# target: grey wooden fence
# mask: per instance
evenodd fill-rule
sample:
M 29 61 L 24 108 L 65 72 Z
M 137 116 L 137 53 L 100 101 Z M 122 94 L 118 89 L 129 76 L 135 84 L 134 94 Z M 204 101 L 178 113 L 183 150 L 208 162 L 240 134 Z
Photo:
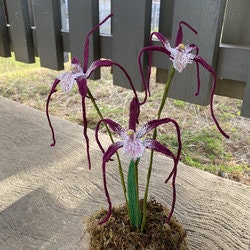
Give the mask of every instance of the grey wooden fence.
M 216 94 L 244 100 L 241 111 L 242 116 L 250 117 L 250 0 L 245 0 L 160 0 L 159 31 L 171 40 L 176 34 L 178 22 L 183 19 L 199 31 L 198 36 L 185 31 L 184 38 L 186 43 L 196 43 L 200 48 L 200 55 L 208 61 L 216 69 L 218 80 Z M 72 56 L 82 57 L 82 52 L 84 38 L 89 30 L 99 22 L 99 0 L 70 1 L 62 0 L 0 0 L 0 56 L 8 58 L 13 50 L 16 60 L 28 63 L 34 63 L 36 53 L 40 58 L 41 66 L 53 69 L 60 70 L 64 68 L 64 52 L 70 52 Z M 114 15 L 111 26 L 112 34 L 105 34 L 94 33 L 90 42 L 90 56 L 92 61 L 101 58 L 109 58 L 123 65 L 131 76 L 138 90 L 142 90 L 141 80 L 138 72 L 137 57 L 140 49 L 148 44 L 151 22 L 152 0 L 112 0 L 111 5 L 111 10 Z M 204 69 L 201 73 L 201 79 L 202 83 L 200 95 L 195 98 L 196 78 L 195 67 L 190 67 L 181 74 L 176 74 L 175 84 L 171 86 L 170 97 L 202 105 L 208 105 L 211 88 L 211 78 Z M 170 61 L 165 56 L 155 53 L 153 57 L 153 64 L 157 69 L 157 82 L 165 82 Z M 125 87 L 129 86 L 121 72 L 114 68 L 113 73 L 114 84 Z M 61 15 L 65 10 L 65 3 L 69 15 L 61 20 Z M 101 75 L 96 71 L 94 78 L 98 79 Z M 145 57 L 144 67 L 147 63 Z

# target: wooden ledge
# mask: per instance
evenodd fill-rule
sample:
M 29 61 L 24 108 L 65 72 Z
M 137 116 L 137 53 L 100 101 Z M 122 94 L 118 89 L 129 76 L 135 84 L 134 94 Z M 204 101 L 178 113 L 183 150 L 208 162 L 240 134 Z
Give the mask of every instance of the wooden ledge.
M 1 120 L 0 133 L 0 216 L 0 249 L 87 249 L 88 242 L 84 226 L 83 219 L 101 207 L 107 207 L 103 189 L 101 167 L 101 154 L 96 145 L 93 131 L 89 131 L 91 144 L 92 170 L 88 171 L 84 143 L 82 135 L 82 127 L 52 116 L 53 123 L 56 133 L 57 143 L 54 148 L 50 148 L 51 137 L 45 114 L 41 112 L 1 97 L 0 98 L 0 116 Z M 203 249 L 249 249 L 250 230 L 249 226 L 250 196 L 250 190 L 247 186 L 180 164 L 177 181 L 177 200 L 176 209 L 174 214 L 187 229 L 190 248 L 196 250 Z M 149 195 L 155 196 L 157 200 L 169 205 L 171 201 L 171 185 L 164 185 L 164 180 L 172 166 L 172 161 L 161 155 L 156 155 Z M 108 185 L 113 204 L 121 204 L 123 200 L 116 160 L 107 166 L 108 180 Z M 148 154 L 140 162 L 140 182 L 144 185 L 146 177 Z M 110 140 L 103 134 L 102 139 L 108 145 Z M 127 168 L 126 159 L 122 158 L 124 170 Z

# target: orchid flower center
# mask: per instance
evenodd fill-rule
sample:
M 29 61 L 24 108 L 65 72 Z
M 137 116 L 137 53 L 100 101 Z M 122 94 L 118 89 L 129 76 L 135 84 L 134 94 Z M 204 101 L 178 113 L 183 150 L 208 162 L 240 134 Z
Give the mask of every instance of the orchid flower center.
M 73 63 L 75 64 L 71 64 L 71 70 L 73 74 L 82 73 L 82 69 L 80 65 L 78 64 Z
M 174 49 L 172 55 L 171 53 L 172 58 L 173 64 L 174 68 L 179 72 L 181 72 L 186 68 L 187 64 L 191 64 L 192 63 L 195 56 L 191 53 L 190 52 L 185 45 L 181 43 Z
M 185 45 L 182 43 L 178 45 L 178 50 L 183 51 L 185 49 Z
M 123 151 L 124 155 L 131 159 L 135 160 L 141 157 L 143 154 L 145 150 L 145 147 L 142 140 L 141 139 L 136 137 L 136 134 L 134 130 L 130 129 L 128 131 L 127 129 L 125 140 L 124 138 L 124 142 Z
M 72 63 L 71 66 L 71 73 L 72 71 L 71 76 L 75 79 L 79 77 L 82 77 L 86 79 L 86 75 L 84 74 L 82 69 L 80 65 L 76 63 Z
M 134 140 L 135 138 L 134 139 L 135 135 L 135 131 L 131 129 L 129 129 L 129 131 L 128 129 L 126 133 L 129 138 L 129 139 Z

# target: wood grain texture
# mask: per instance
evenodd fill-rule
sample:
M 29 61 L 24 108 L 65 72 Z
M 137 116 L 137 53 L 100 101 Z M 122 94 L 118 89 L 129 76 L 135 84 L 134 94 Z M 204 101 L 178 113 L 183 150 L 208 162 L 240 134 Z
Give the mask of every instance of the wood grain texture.
M 88 171 L 82 132 L 82 127 L 54 117 L 52 119 L 56 133 L 57 143 L 54 148 L 50 148 L 50 131 L 44 113 L 27 107 L 0 97 L 0 207 L 0 249 L 87 249 L 88 238 L 85 232 L 84 219 L 96 210 L 107 205 L 103 190 L 101 167 L 101 154 L 96 145 L 93 131 L 89 131 L 91 141 L 92 171 Z M 240 249 L 249 250 L 250 230 L 249 226 L 250 190 L 247 186 L 218 177 L 180 163 L 177 181 L 177 200 L 176 209 L 174 214 L 187 229 L 190 249 Z M 149 192 L 159 201 L 169 205 L 171 201 L 171 185 L 164 185 L 164 180 L 171 169 L 172 162 L 164 156 L 156 155 L 151 184 Z M 107 169 L 108 177 L 108 186 L 113 203 L 117 205 L 123 203 L 123 199 L 116 162 L 108 163 Z M 140 183 L 144 185 L 149 155 L 147 153 L 140 163 Z M 100 139 L 108 145 L 109 139 L 103 134 Z M 126 171 L 126 159 L 122 158 L 123 166 Z

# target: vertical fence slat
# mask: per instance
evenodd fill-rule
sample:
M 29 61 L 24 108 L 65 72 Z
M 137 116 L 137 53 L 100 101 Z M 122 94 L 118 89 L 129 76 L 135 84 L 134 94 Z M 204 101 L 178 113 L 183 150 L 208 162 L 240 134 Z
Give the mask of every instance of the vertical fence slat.
M 69 15 L 69 27 L 70 49 L 72 57 L 77 57 L 82 63 L 83 59 L 83 50 L 84 40 L 89 31 L 96 25 L 99 23 L 99 5 L 98 0 L 86 0 L 82 1 L 68 1 Z M 89 63 L 100 58 L 100 45 L 99 30 L 98 30 L 92 34 L 90 38 L 89 55 Z M 96 70 L 92 75 L 92 79 L 100 79 L 100 71 Z
M 28 4 L 27 0 L 13 0 L 9 1 L 6 1 L 8 12 L 8 16 L 10 24 L 10 29 L 13 48 L 15 55 L 16 60 L 28 63 L 32 63 L 35 62 L 34 53 L 32 34 L 29 15 L 29 11 Z
M 62 44 L 61 27 L 60 2 L 57 0 L 33 0 L 33 7 L 34 19 L 36 30 L 36 37 L 38 48 L 38 54 L 40 58 L 41 66 L 43 66 L 51 69 L 60 70 L 64 68 L 63 48 Z
M 159 28 L 159 32 L 160 32 L 166 37 L 169 39 L 171 39 L 173 23 L 173 14 L 174 4 L 174 0 L 162 0 L 160 6 Z M 166 82 L 167 78 L 167 70 L 164 70 L 160 67 L 158 67 L 156 73 L 156 81 L 159 82 L 163 83 Z M 164 55 L 157 59 L 156 62 L 163 61 L 168 69 L 168 65 L 169 61 Z M 155 66 L 158 66 L 156 63 Z
M 228 0 L 227 3 L 227 7 L 226 11 L 224 24 L 222 36 L 222 43 L 234 44 L 235 45 L 250 46 L 250 33 L 249 29 L 250 23 L 250 17 L 249 13 L 250 9 L 250 1 L 248 0 L 242 0 L 238 1 L 232 0 Z
M 148 40 L 150 31 L 151 9 L 152 1 L 150 0 L 141 1 L 137 0 L 128 0 L 126 1 L 112 1 L 111 6 L 114 16 L 112 19 L 112 37 L 113 54 L 112 59 L 116 62 L 122 64 L 127 71 L 131 77 L 137 90 L 142 90 L 141 78 L 138 69 L 137 57 L 140 51 L 144 46 L 148 44 Z M 123 73 L 118 69 L 114 67 L 113 74 L 114 84 L 124 87 L 129 87 L 128 82 L 125 77 Z M 144 68 L 146 65 L 146 60 L 144 60 Z
M 159 32 L 160 32 L 169 39 L 171 39 L 172 31 L 173 18 L 174 0 L 161 0 L 160 9 L 159 28 Z
M 4 4 L 2 0 L 0 0 L 0 56 L 5 57 L 9 57 L 11 56 L 10 43 L 8 32 L 6 19 L 5 12 Z
M 250 117 L 250 76 L 249 72 L 250 68 L 249 58 L 250 34 L 249 30 L 250 22 L 250 17 L 249 13 L 250 5 L 250 0 L 243 0 L 239 1 L 227 0 L 227 7 L 224 21 L 224 25 L 221 39 L 223 44 L 230 44 L 236 45 L 236 49 L 232 47 L 230 55 L 232 60 L 223 60 L 225 61 L 222 66 L 227 69 L 226 79 L 236 78 L 236 80 L 241 80 L 245 81 L 245 87 L 243 97 L 243 102 L 241 110 L 241 115 L 246 117 Z M 242 51 L 242 54 L 238 53 Z M 239 88 L 238 86 L 237 92 Z
M 176 36 L 179 21 L 184 20 L 196 29 L 200 33 L 197 35 L 194 34 L 184 26 L 184 38 L 183 43 L 187 44 L 194 43 L 200 48 L 200 54 L 206 61 L 214 66 L 216 61 L 217 53 L 219 47 L 219 43 L 225 7 L 226 1 L 224 0 L 209 0 L 203 1 L 191 0 L 187 1 L 177 0 L 175 2 L 174 11 L 172 45 Z M 209 104 L 212 80 L 209 73 L 200 66 L 201 88 L 199 96 L 195 98 L 195 94 L 197 86 L 196 67 L 194 63 L 190 65 L 181 73 L 176 72 L 174 81 L 170 88 L 169 95 L 170 97 L 201 105 L 205 105 Z
M 248 77 L 246 83 L 243 99 L 243 102 L 241 110 L 241 116 L 250 117 L 250 74 L 249 72 Z

